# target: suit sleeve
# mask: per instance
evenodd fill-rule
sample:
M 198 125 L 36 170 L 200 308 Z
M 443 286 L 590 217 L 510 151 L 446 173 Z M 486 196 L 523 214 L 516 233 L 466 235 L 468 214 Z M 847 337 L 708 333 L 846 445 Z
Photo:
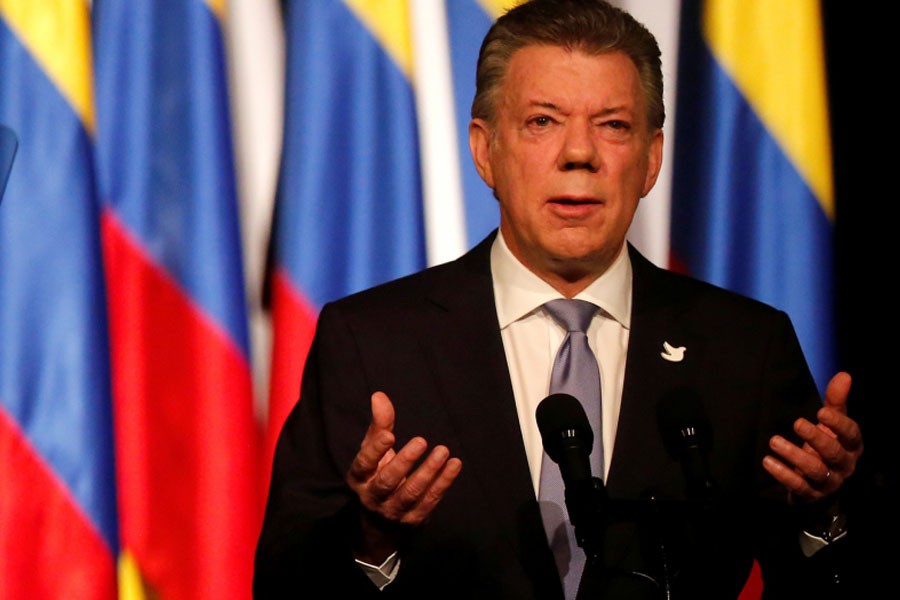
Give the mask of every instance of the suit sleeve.
M 358 448 L 370 420 L 369 400 L 370 395 L 350 332 L 334 309 L 328 306 L 322 311 L 304 371 L 300 399 L 286 421 L 277 444 L 265 517 L 255 556 L 254 598 L 296 597 L 297 591 L 311 585 L 325 585 L 334 592 L 344 592 L 353 598 L 384 597 L 354 562 L 351 545 L 358 521 L 358 506 L 354 495 L 344 481 L 344 476 Z
M 764 598 L 808 597 L 820 594 L 834 594 L 834 577 L 839 563 L 834 549 L 826 549 L 811 558 L 804 557 L 799 542 L 800 533 L 808 520 L 808 511 L 817 509 L 807 505 L 785 503 L 786 490 L 758 465 L 758 475 L 764 483 L 756 531 L 766 533 L 759 538 L 757 555 L 762 569 L 764 584 Z M 768 400 L 763 406 L 762 423 L 759 429 L 759 457 L 771 452 L 768 448 L 769 438 L 777 432 L 797 444 L 802 443 L 791 429 L 795 420 L 802 416 L 814 423 L 821 401 L 792 325 L 786 315 L 779 313 L 780 320 L 772 338 L 771 351 L 762 376 L 763 393 Z

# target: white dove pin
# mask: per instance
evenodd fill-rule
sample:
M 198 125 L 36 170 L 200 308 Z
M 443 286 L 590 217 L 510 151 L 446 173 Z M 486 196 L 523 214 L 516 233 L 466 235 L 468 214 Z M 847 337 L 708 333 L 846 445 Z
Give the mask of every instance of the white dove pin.
M 659 355 L 664 359 L 671 362 L 679 362 L 683 361 L 686 350 L 686 346 L 675 347 L 666 341 L 663 342 L 663 352 Z

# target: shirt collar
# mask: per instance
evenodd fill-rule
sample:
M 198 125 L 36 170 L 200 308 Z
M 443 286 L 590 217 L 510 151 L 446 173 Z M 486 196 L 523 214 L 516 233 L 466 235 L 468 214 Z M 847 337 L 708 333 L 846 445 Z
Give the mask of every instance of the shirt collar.
M 501 329 L 539 309 L 548 301 L 564 297 L 559 292 L 524 266 L 510 251 L 499 230 L 491 250 L 491 269 L 498 316 Z M 627 250 L 624 245 L 611 267 L 574 298 L 594 303 L 626 329 L 630 328 L 632 293 L 632 267 Z

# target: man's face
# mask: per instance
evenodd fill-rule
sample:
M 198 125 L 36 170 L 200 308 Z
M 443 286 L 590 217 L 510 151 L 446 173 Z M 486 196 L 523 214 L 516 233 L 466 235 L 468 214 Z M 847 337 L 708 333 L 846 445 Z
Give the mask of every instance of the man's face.
M 624 52 L 590 55 L 556 46 L 527 46 L 514 53 L 497 94 L 494 124 L 476 118 L 470 126 L 470 145 L 478 171 L 500 201 L 502 233 L 512 253 L 531 270 L 568 296 L 579 292 L 609 267 L 620 251 L 640 198 L 651 190 L 659 170 L 662 152 L 662 131 L 649 129 L 637 68 Z

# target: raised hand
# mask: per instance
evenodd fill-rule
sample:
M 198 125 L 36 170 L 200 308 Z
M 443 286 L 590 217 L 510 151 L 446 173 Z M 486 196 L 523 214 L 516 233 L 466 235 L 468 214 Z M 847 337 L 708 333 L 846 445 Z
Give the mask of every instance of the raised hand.
M 362 537 L 356 549 L 357 558 L 373 564 L 379 564 L 396 549 L 396 537 L 398 526 L 404 525 L 413 526 L 419 525 L 430 515 L 461 470 L 462 464 L 458 458 L 451 458 L 446 446 L 436 446 L 419 466 L 414 468 L 416 464 L 426 453 L 428 446 L 425 438 L 415 437 L 398 451 L 394 450 L 395 438 L 393 431 L 395 412 L 388 395 L 377 391 L 371 397 L 372 421 L 346 476 L 346 482 L 357 495 L 363 510 L 361 515 Z
M 851 384 L 851 377 L 842 371 L 833 377 L 826 388 L 825 403 L 817 414 L 818 424 L 813 424 L 805 419 L 798 419 L 794 424 L 794 429 L 804 442 L 802 448 L 777 435 L 770 438 L 770 447 L 777 456 L 767 455 L 763 461 L 764 468 L 788 489 L 792 496 L 803 501 L 814 501 L 830 495 L 837 491 L 854 471 L 863 450 L 863 441 L 859 425 L 847 415 L 847 398 Z

